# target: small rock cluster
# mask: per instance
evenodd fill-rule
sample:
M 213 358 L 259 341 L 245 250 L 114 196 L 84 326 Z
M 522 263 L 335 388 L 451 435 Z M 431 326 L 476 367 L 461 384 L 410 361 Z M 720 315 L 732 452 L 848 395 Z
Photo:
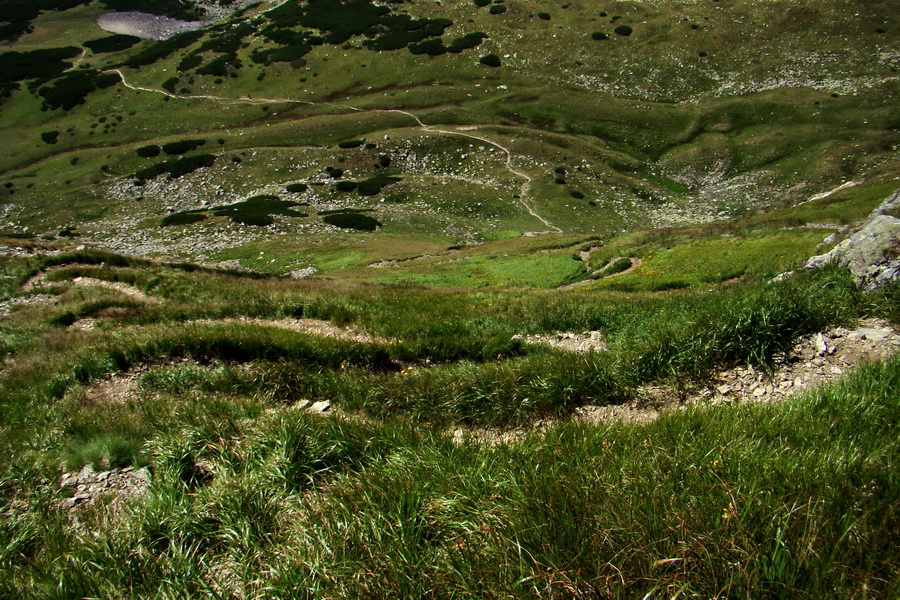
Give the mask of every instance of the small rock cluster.
M 780 357 L 778 368 L 770 375 L 754 370 L 752 366 L 735 368 L 720 373 L 715 386 L 704 391 L 695 400 L 711 401 L 715 403 L 745 401 L 771 402 L 783 399 L 810 388 L 835 381 L 850 369 L 864 362 L 884 359 L 900 350 L 900 335 L 885 324 L 877 321 L 867 321 L 855 330 L 840 328 L 801 338 L 787 355 Z
M 308 400 L 302 400 L 293 405 L 296 410 L 304 410 L 311 413 L 318 414 L 323 414 L 329 411 L 332 407 L 331 401 L 325 400 L 315 402 Z
M 78 472 L 63 473 L 60 482 L 60 488 L 66 491 L 71 490 L 73 495 L 63 500 L 60 505 L 63 510 L 70 511 L 77 509 L 84 509 L 94 506 L 104 497 L 109 498 L 109 504 L 120 504 L 130 498 L 138 497 L 146 493 L 151 481 L 150 471 L 145 467 L 138 469 L 131 467 L 119 468 L 98 472 L 89 464 L 84 467 Z
M 646 422 L 655 420 L 664 412 L 699 404 L 728 404 L 744 402 L 770 403 L 786 399 L 792 396 L 835 381 L 849 371 L 866 363 L 884 360 L 900 351 L 900 334 L 884 322 L 876 320 L 864 320 L 853 330 L 840 327 L 827 331 L 801 337 L 790 351 L 777 359 L 775 371 L 767 374 L 750 366 L 733 368 L 719 373 L 712 378 L 709 384 L 700 389 L 676 391 L 665 386 L 645 386 L 638 390 L 636 401 L 620 405 L 591 405 L 580 407 L 576 412 L 577 418 L 591 422 Z
M 573 332 L 560 332 L 544 334 L 525 335 L 516 335 L 512 338 L 527 343 L 545 345 L 572 353 L 582 353 L 599 352 L 607 348 L 599 330 L 581 333 Z

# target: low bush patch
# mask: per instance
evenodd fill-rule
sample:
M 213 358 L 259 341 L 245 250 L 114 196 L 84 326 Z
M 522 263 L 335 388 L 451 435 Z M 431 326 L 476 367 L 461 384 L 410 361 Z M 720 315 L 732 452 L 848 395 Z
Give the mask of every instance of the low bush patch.
M 232 221 L 247 225 L 266 226 L 274 223 L 274 215 L 293 217 L 305 217 L 309 215 L 292 209 L 298 203 L 279 199 L 277 196 L 267 195 L 259 195 L 234 204 L 213 209 L 213 215 L 218 216 L 226 216 Z
M 501 66 L 501 61 L 499 57 L 495 54 L 487 54 L 489 55 L 482 56 L 479 60 L 480 64 L 482 64 L 491 67 L 497 67 Z
M 377 219 L 357 212 L 348 210 L 346 211 L 336 212 L 323 216 L 323 221 L 329 224 L 345 229 L 350 229 L 362 231 L 374 231 L 382 225 Z
M 190 140 L 185 140 L 167 143 L 162 145 L 162 151 L 167 154 L 172 155 L 183 155 L 205 144 L 206 143 L 204 139 L 188 139 Z
M 95 53 L 101 53 L 116 52 L 128 49 L 140 42 L 140 38 L 133 36 L 120 34 L 87 41 L 82 44 Z

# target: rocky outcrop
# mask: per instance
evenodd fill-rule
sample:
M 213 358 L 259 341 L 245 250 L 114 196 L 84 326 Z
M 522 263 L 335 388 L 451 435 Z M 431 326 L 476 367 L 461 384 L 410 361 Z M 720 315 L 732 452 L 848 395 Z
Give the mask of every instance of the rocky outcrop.
M 807 263 L 805 268 L 810 269 L 820 268 L 831 263 L 848 268 L 866 291 L 872 291 L 900 277 L 900 219 L 888 214 L 900 210 L 900 190 L 886 199 L 884 203 L 876 209 L 860 229 L 842 241 L 827 253 L 813 257 Z
M 67 496 L 59 503 L 62 509 L 68 511 L 92 507 L 100 503 L 119 506 L 125 503 L 128 499 L 138 497 L 146 493 L 150 485 L 151 477 L 148 468 L 135 469 L 134 467 L 116 468 L 106 471 L 97 472 L 89 464 L 77 472 L 63 473 L 60 480 L 60 489 L 68 492 Z

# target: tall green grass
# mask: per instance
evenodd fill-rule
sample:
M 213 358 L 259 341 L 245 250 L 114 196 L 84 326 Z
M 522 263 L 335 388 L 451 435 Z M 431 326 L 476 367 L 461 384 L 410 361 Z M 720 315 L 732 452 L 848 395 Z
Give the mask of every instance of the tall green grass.
M 92 533 L 59 525 L 52 512 L 1 521 L 5 549 L 0 588 L 19 597 L 231 597 L 272 598 L 550 597 L 617 598 L 681 596 L 787 598 L 893 597 L 900 588 L 895 532 L 900 524 L 900 480 L 897 476 L 900 359 L 864 369 L 840 384 L 782 404 L 700 408 L 674 413 L 646 426 L 562 423 L 500 447 L 455 443 L 445 434 L 400 423 L 378 424 L 308 416 L 291 409 L 280 409 L 216 444 L 201 444 L 189 433 L 155 438 L 146 448 L 155 470 L 152 492 L 133 512 L 105 521 Z M 185 466 L 206 460 L 214 475 L 205 484 L 184 485 Z

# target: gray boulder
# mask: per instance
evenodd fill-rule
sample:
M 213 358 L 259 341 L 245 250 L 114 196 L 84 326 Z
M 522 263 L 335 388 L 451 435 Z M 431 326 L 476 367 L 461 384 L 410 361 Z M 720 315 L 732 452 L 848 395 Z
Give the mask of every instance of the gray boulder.
M 900 219 L 886 213 L 900 209 L 900 190 L 891 196 L 874 211 L 863 227 L 845 239 L 827 253 L 812 257 L 804 268 L 811 269 L 819 268 L 832 263 L 848 268 L 866 291 L 872 291 L 900 277 Z

